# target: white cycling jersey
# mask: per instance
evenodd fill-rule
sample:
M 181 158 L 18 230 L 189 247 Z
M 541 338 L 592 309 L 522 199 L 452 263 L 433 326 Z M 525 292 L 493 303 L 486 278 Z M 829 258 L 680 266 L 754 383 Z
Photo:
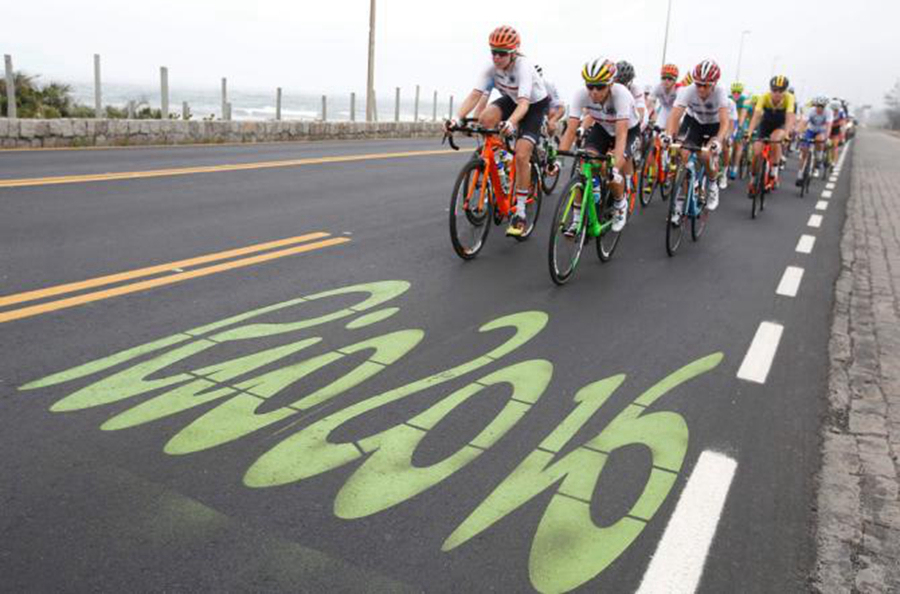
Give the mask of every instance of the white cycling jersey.
M 826 108 L 820 114 L 817 108 L 813 106 L 806 111 L 803 116 L 803 120 L 807 123 L 807 129 L 818 133 L 825 132 L 831 128 L 834 116 L 832 111 Z
M 686 113 L 700 124 L 707 125 L 719 123 L 719 109 L 728 109 L 727 101 L 728 97 L 726 90 L 722 87 L 717 85 L 706 99 L 702 99 L 699 94 L 698 88 L 693 84 L 679 89 L 674 103 L 675 107 L 686 107 Z
M 737 104 L 732 97 L 728 97 L 727 101 L 728 101 L 729 118 L 732 123 L 736 126 L 739 118 Z
M 548 95 L 544 80 L 536 71 L 533 64 L 527 57 L 518 55 L 508 70 L 499 70 L 492 64 L 486 69 L 476 88 L 484 94 L 489 94 L 492 86 L 498 90 L 501 94 L 510 98 L 515 101 L 524 98 L 528 99 L 530 103 L 536 103 L 545 99 Z
M 665 88 L 660 82 L 651 92 L 650 99 L 656 102 L 656 111 L 657 113 L 655 122 L 656 126 L 664 129 L 667 127 L 669 116 L 673 107 L 677 95 L 678 89 L 674 84 L 669 92 Z
M 544 77 L 544 82 L 548 95 L 550 98 L 550 104 L 549 108 L 552 110 L 565 105 L 561 98 L 561 97 L 555 84 L 545 78 Z
M 634 97 L 628 88 L 618 83 L 614 83 L 605 103 L 596 103 L 591 99 L 589 90 L 583 88 L 576 92 L 572 100 L 570 117 L 581 118 L 583 114 L 589 115 L 604 128 L 607 133 L 614 136 L 616 122 L 620 120 L 628 120 L 628 128 L 630 129 L 639 124 L 639 118 L 636 109 Z

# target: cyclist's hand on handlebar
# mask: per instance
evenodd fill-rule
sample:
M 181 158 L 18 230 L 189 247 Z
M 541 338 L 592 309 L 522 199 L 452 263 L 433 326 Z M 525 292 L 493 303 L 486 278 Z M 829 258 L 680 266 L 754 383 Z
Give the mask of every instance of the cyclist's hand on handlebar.
M 586 130 L 582 127 L 578 127 L 576 130 L 576 140 L 579 142 L 583 140 L 586 135 Z
M 721 152 L 722 146 L 718 138 L 713 138 L 709 144 L 709 150 L 714 153 L 718 153 Z
M 449 132 L 455 129 L 460 127 L 460 122 L 458 118 L 454 117 L 449 119 L 445 119 L 443 127 L 445 132 Z
M 507 120 L 500 123 L 499 129 L 502 135 L 509 137 L 513 136 L 516 132 L 516 127 L 513 123 Z
M 672 137 L 668 133 L 664 132 L 660 134 L 660 142 L 663 149 L 667 149 L 672 143 Z

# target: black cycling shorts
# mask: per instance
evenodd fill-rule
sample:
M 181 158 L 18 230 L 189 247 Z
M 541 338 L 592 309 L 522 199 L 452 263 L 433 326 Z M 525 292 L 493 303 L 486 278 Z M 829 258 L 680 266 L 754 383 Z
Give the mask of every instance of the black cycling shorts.
M 767 113 L 763 117 L 759 127 L 760 138 L 766 139 L 770 137 L 776 130 L 784 128 L 786 123 L 786 112 L 776 112 L 771 115 Z
M 718 134 L 720 126 L 719 122 L 708 124 L 702 124 L 690 115 L 685 115 L 678 133 L 678 138 L 684 143 L 689 145 L 701 147 L 705 146 L 707 142 Z
M 550 97 L 546 97 L 542 100 L 531 104 L 525 116 L 519 123 L 517 138 L 523 138 L 532 142 L 532 144 L 537 145 L 541 135 L 541 131 L 544 118 L 549 110 L 550 101 Z M 505 95 L 503 95 L 492 103 L 500 109 L 501 113 L 501 120 L 506 120 L 510 117 L 517 107 L 517 103 L 511 98 Z
M 608 133 L 605 128 L 596 122 L 589 131 L 585 139 L 585 148 L 594 150 L 600 155 L 604 155 L 615 149 L 615 136 Z M 639 148 L 640 138 L 640 125 L 636 125 L 628 130 L 624 158 L 627 159 L 631 158 Z

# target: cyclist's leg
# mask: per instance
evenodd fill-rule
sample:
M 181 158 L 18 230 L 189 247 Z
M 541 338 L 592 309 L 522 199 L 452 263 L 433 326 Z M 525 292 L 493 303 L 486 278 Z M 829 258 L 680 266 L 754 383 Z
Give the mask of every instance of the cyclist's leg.
M 478 119 L 480 125 L 489 128 L 494 128 L 498 126 L 501 121 L 507 119 L 513 112 L 516 106 L 515 102 L 507 96 L 503 95 L 488 106 L 483 110 Z

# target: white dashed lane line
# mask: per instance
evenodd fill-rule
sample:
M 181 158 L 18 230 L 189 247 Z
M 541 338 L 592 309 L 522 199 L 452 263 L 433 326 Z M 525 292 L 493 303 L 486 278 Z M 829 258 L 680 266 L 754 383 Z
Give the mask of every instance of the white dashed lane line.
M 808 221 L 807 226 L 815 228 L 820 228 L 822 223 L 823 218 L 822 215 L 814 214 L 810 216 Z
M 796 252 L 806 254 L 810 254 L 812 251 L 815 244 L 816 238 L 811 235 L 802 235 L 800 238 L 796 247 Z
M 826 185 L 826 189 L 829 190 L 834 190 L 836 186 L 835 187 L 835 183 L 827 183 Z
M 833 195 L 833 192 L 829 190 L 825 190 L 822 194 L 822 198 L 826 199 L 830 199 Z
M 762 322 L 759 327 L 737 374 L 739 379 L 765 385 L 768 374 L 777 351 L 784 328 L 783 325 L 771 322 Z
M 638 594 L 679 593 L 693 593 L 699 585 L 705 564 L 737 467 L 737 462 L 728 456 L 708 450 L 702 452 L 679 499 L 674 512 L 658 545 L 638 590 Z
M 824 211 L 827 210 L 828 204 L 828 202 L 824 200 L 819 200 L 821 201 L 818 201 L 815 208 L 818 210 Z
M 796 297 L 804 274 L 804 269 L 793 266 L 788 266 L 785 271 L 776 291 L 778 295 L 789 297 Z

